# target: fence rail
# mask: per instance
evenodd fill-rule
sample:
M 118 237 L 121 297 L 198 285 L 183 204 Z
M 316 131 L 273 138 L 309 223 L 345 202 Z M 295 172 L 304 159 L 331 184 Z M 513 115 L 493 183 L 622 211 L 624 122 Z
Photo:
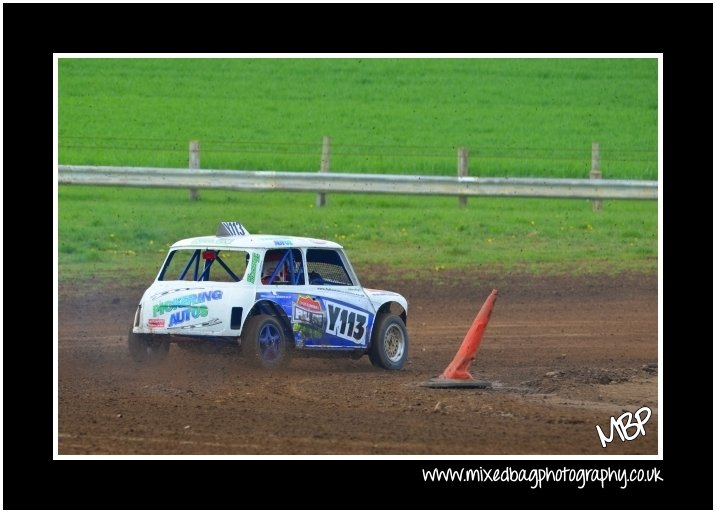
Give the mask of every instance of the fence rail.
M 59 184 L 210 189 L 226 189 L 244 191 L 300 191 L 320 193 L 401 194 L 424 195 L 529 197 L 557 198 L 624 199 L 656 200 L 658 196 L 658 181 L 572 179 L 462 177 L 298 172 L 219 170 L 172 168 L 89 166 L 60 165 L 58 169 Z

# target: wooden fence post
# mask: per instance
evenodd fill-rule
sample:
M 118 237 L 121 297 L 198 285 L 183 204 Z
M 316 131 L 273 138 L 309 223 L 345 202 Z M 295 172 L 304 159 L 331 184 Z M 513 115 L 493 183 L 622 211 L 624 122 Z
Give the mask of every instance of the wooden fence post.
M 189 170 L 198 170 L 200 167 L 200 145 L 198 140 L 194 140 L 189 142 Z M 195 188 L 190 188 L 189 191 L 189 198 L 191 201 L 195 201 L 199 199 L 199 191 Z
M 602 174 L 600 168 L 600 152 L 599 143 L 593 141 L 592 146 L 592 165 L 591 170 L 589 175 L 590 179 L 602 179 Z M 592 207 L 593 211 L 601 211 L 603 206 L 601 200 L 596 199 L 592 201 Z
M 321 162 L 320 173 L 326 173 L 330 171 L 330 136 L 324 136 L 323 139 L 322 153 Z M 317 193 L 316 200 L 316 206 L 320 208 L 326 205 L 326 193 Z
M 457 173 L 458 177 L 464 177 L 468 176 L 468 151 L 466 147 L 459 147 L 458 150 L 458 162 Z M 460 207 L 465 207 L 467 204 L 467 196 L 458 196 L 458 203 Z

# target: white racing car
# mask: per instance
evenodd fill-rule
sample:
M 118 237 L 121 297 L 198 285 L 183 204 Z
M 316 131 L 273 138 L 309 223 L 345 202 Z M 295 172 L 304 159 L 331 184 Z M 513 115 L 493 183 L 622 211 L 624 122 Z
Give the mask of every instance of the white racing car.
M 345 355 L 358 359 L 366 353 L 373 365 L 391 370 L 402 369 L 408 357 L 409 340 L 406 328 L 408 303 L 402 295 L 393 292 L 362 288 L 342 247 L 334 242 L 300 237 L 252 235 L 238 222 L 221 222 L 215 235 L 181 240 L 172 245 L 154 282 L 144 294 L 138 306 L 128 340 L 130 354 L 136 362 L 153 362 L 166 358 L 172 341 L 186 347 L 205 343 L 236 346 L 254 362 L 268 368 L 276 368 L 287 364 L 292 354 L 321 355 Z

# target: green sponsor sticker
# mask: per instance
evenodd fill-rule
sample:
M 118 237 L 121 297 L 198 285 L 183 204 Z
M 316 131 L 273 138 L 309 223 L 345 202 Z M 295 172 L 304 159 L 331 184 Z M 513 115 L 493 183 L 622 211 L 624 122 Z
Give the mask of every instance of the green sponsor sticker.
M 247 281 L 252 284 L 255 283 L 258 263 L 260 257 L 260 253 L 252 253 L 251 260 L 251 266 L 250 271 L 247 277 Z

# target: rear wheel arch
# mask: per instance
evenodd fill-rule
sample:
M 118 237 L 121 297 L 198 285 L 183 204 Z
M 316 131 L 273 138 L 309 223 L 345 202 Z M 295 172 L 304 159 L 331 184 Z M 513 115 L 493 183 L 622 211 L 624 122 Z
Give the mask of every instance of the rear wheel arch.
M 263 314 L 256 314 L 247 321 L 242 343 L 244 353 L 248 357 L 250 364 L 259 365 L 268 369 L 275 369 L 287 366 L 291 359 L 290 341 L 287 337 L 279 319 L 273 315 Z
M 284 310 L 275 302 L 268 300 L 261 300 L 254 304 L 254 305 L 248 313 L 242 326 L 242 336 L 244 332 L 244 329 L 251 319 L 253 317 L 260 315 L 269 315 L 279 320 L 289 343 L 292 347 L 295 345 L 295 337 L 290 319 Z

